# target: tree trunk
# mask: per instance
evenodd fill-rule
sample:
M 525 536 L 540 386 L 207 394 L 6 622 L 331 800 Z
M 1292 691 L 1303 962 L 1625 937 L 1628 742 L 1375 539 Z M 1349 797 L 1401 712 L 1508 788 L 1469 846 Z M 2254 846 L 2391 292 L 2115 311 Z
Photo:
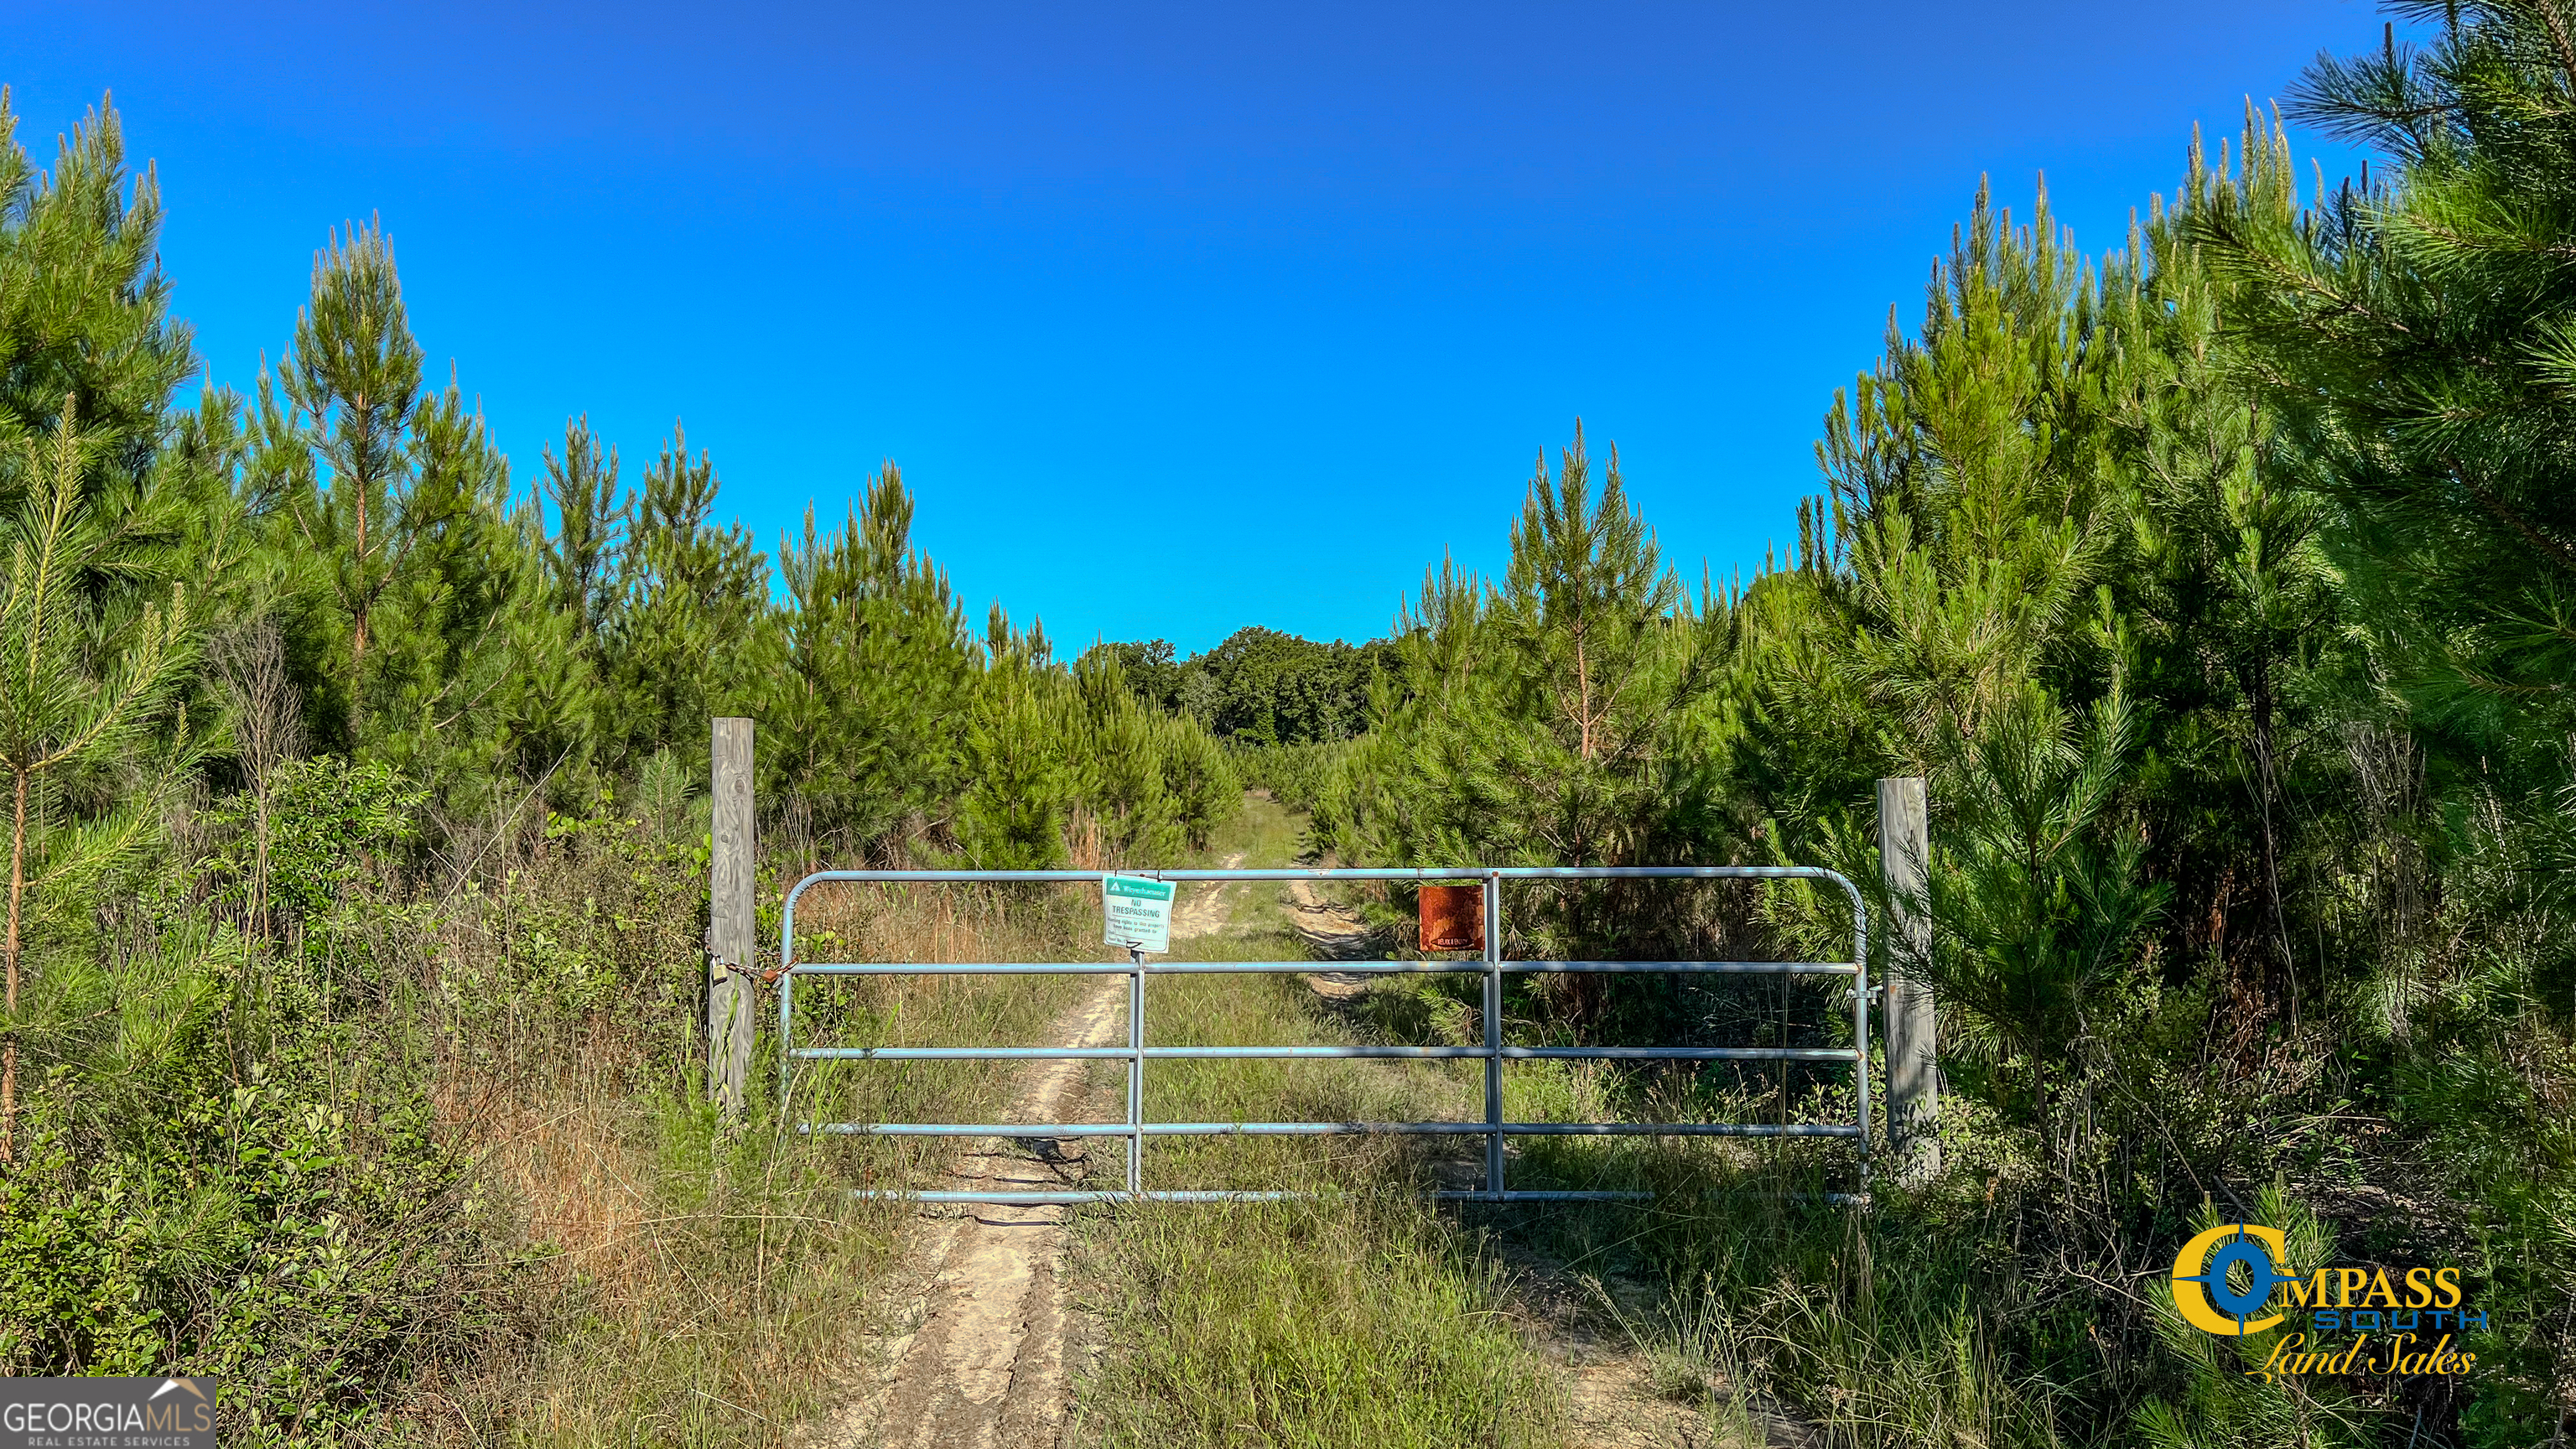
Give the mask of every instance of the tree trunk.
M 2290 1020 L 2294 1025 L 2300 1016 L 2296 964 L 2288 932 L 2284 897 L 2280 877 L 2274 805 L 2276 790 L 2276 772 L 2273 754 L 2274 704 L 2269 659 L 2258 659 L 2252 668 L 2251 717 L 2267 901 L 2280 958 L 2281 984 L 2287 999 Z
M 25 768 L 14 771 L 9 903 L 7 908 L 5 950 L 5 1002 L 8 1018 L 9 1039 L 0 1046 L 0 1164 L 14 1163 L 14 1121 L 16 1109 L 17 1044 L 15 1030 L 21 983 L 20 970 L 29 776 Z
M 255 858 L 250 907 L 251 927 L 264 942 L 270 938 L 268 901 L 270 837 L 269 782 L 265 768 L 261 768 L 254 782 L 255 824 Z
M 1575 650 L 1578 680 L 1579 757 L 1588 762 L 1593 756 L 1591 697 L 1589 687 L 1588 658 L 1584 643 L 1578 635 Z
M 348 711 L 349 749 L 352 756 L 356 755 L 362 718 L 362 692 L 363 658 L 369 643 L 369 616 L 373 594 L 366 577 L 368 562 L 367 536 L 368 528 L 367 495 L 369 479 L 351 479 L 354 490 L 356 594 L 349 602 L 353 625 L 351 670 L 349 684 L 351 692 Z

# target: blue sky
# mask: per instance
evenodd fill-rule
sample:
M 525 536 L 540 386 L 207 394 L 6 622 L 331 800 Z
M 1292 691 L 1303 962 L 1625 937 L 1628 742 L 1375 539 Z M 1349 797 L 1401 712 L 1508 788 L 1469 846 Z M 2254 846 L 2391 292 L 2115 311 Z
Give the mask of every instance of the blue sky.
M 14 17 L 1 72 L 38 158 L 111 87 L 135 158 L 157 160 L 170 212 L 163 254 L 213 380 L 245 388 L 289 337 L 315 249 L 341 221 L 379 215 L 397 247 L 415 328 L 436 367 L 480 398 L 523 485 L 569 416 L 585 411 L 639 474 L 677 418 L 717 462 L 727 508 L 773 548 L 810 500 L 833 519 L 883 458 L 899 461 L 918 498 L 917 533 L 978 618 L 995 597 L 1063 642 L 1162 635 L 1195 650 L 1250 622 L 1322 637 L 1375 635 L 1443 553 L 1492 570 L 1535 459 L 1583 420 L 1596 448 L 1617 441 L 1632 494 L 1686 572 L 1755 567 L 1817 482 L 1811 446 L 1834 389 L 1873 361 L 1891 303 L 1906 322 L 1983 173 L 2020 212 L 2039 173 L 2088 250 L 2116 243 L 2130 208 L 2175 183 L 2192 123 L 2233 136 L 2246 99 L 2277 96 L 2316 51 L 2375 45 L 2381 17 L 2356 0 L 2171 0 L 2151 8 L 2022 3 L 1738 7 L 1712 4 L 659 6 L 57 5 Z M 2357 160 L 2300 137 L 2334 178 Z

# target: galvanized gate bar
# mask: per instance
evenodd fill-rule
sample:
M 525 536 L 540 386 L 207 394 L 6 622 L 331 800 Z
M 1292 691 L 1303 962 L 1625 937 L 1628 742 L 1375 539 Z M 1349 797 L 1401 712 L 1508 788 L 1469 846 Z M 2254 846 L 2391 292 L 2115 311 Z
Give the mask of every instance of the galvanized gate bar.
M 1843 1061 L 1858 1059 L 1854 1049 L 1804 1048 L 1459 1047 L 1373 1045 L 1339 1046 L 1148 1047 L 1140 1055 L 1148 1059 L 1482 1059 L 1499 1054 L 1502 1059 L 1590 1058 L 1594 1059 Z M 1131 1047 L 1073 1048 L 941 1048 L 855 1047 L 790 1049 L 796 1060 L 885 1060 L 889 1061 L 1130 1059 L 1140 1054 Z
M 1485 1122 L 1254 1122 L 1250 1123 L 1145 1123 L 1141 1131 L 1147 1136 L 1425 1134 L 1432 1135 L 1486 1135 L 1493 1125 Z M 1859 1130 L 1851 1124 L 1633 1123 L 1503 1123 L 1507 1135 L 1772 1136 L 1854 1136 Z M 830 1123 L 812 1126 L 806 1130 L 828 1135 L 939 1136 L 1041 1139 L 1131 1136 L 1135 1130 L 1124 1122 L 1080 1124 L 886 1124 Z
M 1418 882 L 1461 880 L 1720 879 L 1824 879 L 1844 886 L 1857 902 L 1859 894 L 1841 874 L 1823 867 L 1787 866 L 1521 867 L 1389 868 L 1272 868 L 1088 870 L 833 870 L 810 873 L 789 891 L 790 901 L 812 884 L 832 882 L 903 884 L 908 883 L 1033 883 L 1096 882 L 1110 874 L 1125 874 L 1157 880 L 1187 882 L 1254 880 L 1340 880 Z
M 1127 1126 L 1128 1148 L 1127 1180 L 1130 1190 L 1141 1189 L 1144 1115 L 1144 1073 L 1147 1054 L 1145 1043 L 1144 988 L 1146 967 L 1141 950 L 1131 948 L 1129 1043 L 1131 1057 L 1129 1069 Z
M 1851 963 L 1699 961 L 1503 961 L 1496 964 L 1505 972 L 1563 973 L 1856 975 Z M 1152 964 L 1153 974 L 1312 974 L 1317 972 L 1384 974 L 1423 973 L 1482 973 L 1490 968 L 1485 961 L 1405 961 L 1371 960 L 1322 962 L 1310 960 L 1273 962 L 1173 962 Z M 1126 963 L 814 963 L 797 967 L 800 975 L 995 975 L 1008 974 L 1125 975 L 1133 969 Z
M 780 995 L 783 1098 L 792 1092 L 794 1066 L 800 1061 L 1121 1060 L 1128 1062 L 1126 1122 L 1080 1124 L 800 1123 L 801 1131 L 852 1136 L 1049 1138 L 1124 1137 L 1128 1145 L 1126 1189 L 1058 1192 L 861 1191 L 859 1197 L 1004 1204 L 1269 1201 L 1299 1193 L 1143 1190 L 1141 1145 L 1148 1136 L 1406 1134 L 1482 1135 L 1486 1140 L 1485 1187 L 1435 1193 L 1438 1198 L 1492 1202 L 1640 1199 L 1643 1192 L 1507 1190 L 1503 1144 L 1511 1136 L 1838 1137 L 1855 1141 L 1865 1179 L 1869 1152 L 1867 914 L 1859 890 L 1839 873 L 1819 867 L 1489 867 L 1485 868 L 1168 870 L 1133 872 L 1172 882 L 1332 880 L 1411 882 L 1474 880 L 1481 884 L 1486 928 L 1482 959 L 1469 961 L 1184 962 L 1149 966 L 1137 952 L 1127 962 L 798 963 L 794 954 L 794 908 L 805 889 L 826 882 L 898 884 L 1100 881 L 1099 871 L 829 871 L 810 874 L 788 892 L 782 921 Z M 1803 879 L 1839 885 L 1854 908 L 1854 953 L 1849 962 L 1652 961 L 1518 961 L 1501 959 L 1503 882 L 1596 879 Z M 1852 977 L 1854 1048 L 1517 1047 L 1501 1041 L 1501 977 L 1511 974 L 1739 974 Z M 1320 973 L 1483 973 L 1483 1044 L 1470 1047 L 1354 1046 L 1146 1047 L 1144 982 L 1148 974 Z M 794 984 L 799 977 L 910 975 L 1039 975 L 1126 975 L 1129 979 L 1129 1040 L 1124 1046 L 1089 1048 L 797 1047 L 793 1037 Z M 1855 1066 L 1854 1119 L 1839 1123 L 1552 1123 L 1503 1121 L 1501 1067 L 1506 1060 L 1837 1061 Z M 1144 1065 L 1153 1059 L 1471 1059 L 1485 1062 L 1485 1120 L 1478 1122 L 1153 1123 L 1143 1119 Z
M 1485 1052 L 1484 1087 L 1486 1157 L 1484 1183 L 1486 1191 L 1499 1195 L 1504 1190 L 1506 1160 L 1503 1124 L 1501 1065 L 1503 1002 L 1500 961 L 1504 927 L 1499 878 L 1489 871 L 1482 880 L 1482 955 L 1486 969 L 1483 983 L 1482 1020 Z

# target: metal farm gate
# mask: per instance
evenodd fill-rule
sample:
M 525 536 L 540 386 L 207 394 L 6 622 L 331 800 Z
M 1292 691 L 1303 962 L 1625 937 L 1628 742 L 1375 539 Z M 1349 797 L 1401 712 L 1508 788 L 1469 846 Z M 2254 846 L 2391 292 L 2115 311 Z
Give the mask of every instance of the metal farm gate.
M 1484 1137 L 1484 1186 L 1437 1196 L 1480 1203 L 1635 1198 L 1633 1191 L 1510 1191 L 1505 1184 L 1505 1138 L 1540 1135 L 1818 1137 L 1851 1139 L 1865 1179 L 1869 1149 L 1869 996 L 1865 908 L 1859 891 L 1842 874 L 1816 867 L 1519 867 L 1470 869 L 1213 869 L 1128 872 L 1170 882 L 1287 881 L 1475 882 L 1482 884 L 1483 960 L 1149 963 L 1134 951 L 1126 963 L 1031 963 L 803 962 L 796 956 L 795 915 L 798 898 L 816 883 L 1100 882 L 1104 872 L 1075 870 L 827 871 L 805 876 L 787 894 L 782 927 L 779 1003 L 783 1085 L 790 1088 L 797 1064 L 834 1061 L 1115 1060 L 1127 1062 L 1125 1121 L 1030 1124 L 822 1123 L 804 1129 L 832 1134 L 1045 1139 L 1124 1137 L 1128 1146 L 1124 1189 L 1045 1192 L 901 1191 L 881 1195 L 930 1202 L 1030 1204 L 1151 1201 L 1201 1202 L 1276 1199 L 1293 1193 L 1143 1190 L 1144 1140 L 1162 1136 L 1412 1133 Z M 1831 883 L 1849 895 L 1853 916 L 1852 956 L 1837 962 L 1673 961 L 1521 961 L 1500 957 L 1504 883 L 1597 879 L 1796 879 Z M 1506 974 L 1663 973 L 1849 977 L 1853 1046 L 1849 1048 L 1599 1046 L 1508 1046 L 1501 1039 L 1502 981 Z M 1315 973 L 1482 973 L 1484 1043 L 1474 1046 L 1146 1046 L 1146 983 L 1149 977 L 1207 974 Z M 804 978 L 890 975 L 1125 975 L 1128 979 L 1128 1044 L 1108 1047 L 854 1047 L 798 1044 L 795 1035 L 795 987 Z M 1506 1122 L 1502 1115 L 1502 1067 L 1507 1061 L 1540 1059 L 1827 1062 L 1852 1068 L 1854 1112 L 1848 1121 L 1793 1123 Z M 1471 1122 L 1157 1122 L 1144 1119 L 1146 1064 L 1159 1059 L 1466 1059 L 1484 1061 L 1484 1121 Z

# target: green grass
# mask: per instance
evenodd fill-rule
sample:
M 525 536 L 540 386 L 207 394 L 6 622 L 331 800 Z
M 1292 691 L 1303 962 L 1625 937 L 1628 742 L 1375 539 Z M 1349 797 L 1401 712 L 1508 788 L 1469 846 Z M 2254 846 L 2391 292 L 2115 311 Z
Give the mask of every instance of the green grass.
M 1298 1202 L 1202 1207 L 1163 1205 L 1090 1222 L 1083 1261 L 1093 1304 L 1107 1314 L 1111 1350 L 1083 1390 L 1076 1424 L 1085 1443 L 1146 1446 L 1550 1446 L 1564 1444 L 1562 1395 L 1547 1366 L 1509 1321 L 1500 1271 L 1409 1195 L 1353 1193 Z
M 1076 1277 L 1108 1324 L 1108 1350 L 1080 1390 L 1079 1441 L 1104 1445 L 1550 1445 L 1571 1442 L 1565 1390 L 1511 1311 L 1511 1283 L 1497 1261 L 1623 1285 L 1603 1301 L 1645 1360 L 1651 1391 L 1701 1409 L 1721 1442 L 1748 1441 L 1756 1403 L 1793 1415 L 1835 1445 L 2052 1445 L 2059 1442 L 2053 1389 L 2003 1368 L 1997 1289 L 1975 1247 L 1993 1234 L 1964 1202 L 1930 1215 L 1826 1205 L 1819 1194 L 1851 1185 L 1849 1150 L 1836 1141 L 1772 1143 L 1716 1139 L 1526 1139 L 1513 1148 L 1513 1185 L 1648 1189 L 1647 1204 L 1433 1207 L 1427 1188 L 1478 1180 L 1477 1138 L 1161 1139 L 1147 1147 L 1149 1187 L 1309 1188 L 1319 1195 L 1285 1204 L 1145 1207 L 1083 1217 Z M 1478 1062 L 1157 1062 L 1148 1113 L 1159 1120 L 1471 1120 L 1482 1113 Z M 1293 976 L 1155 978 L 1147 1011 L 1151 1041 L 1202 1044 L 1464 1040 L 1474 1025 L 1462 999 L 1429 978 L 1389 978 L 1352 1001 L 1330 1004 Z M 1523 1120 L 1762 1118 L 1826 1108 L 1799 1098 L 1849 1087 L 1675 1076 L 1656 1079 L 1587 1063 L 1515 1063 L 1506 1074 L 1506 1115 Z M 1234 886 L 1229 933 L 1185 946 L 1194 959 L 1297 959 L 1271 886 Z M 1259 799 L 1210 853 L 1285 864 L 1296 839 L 1296 816 Z M 2046 1295 L 2013 1295 L 2044 1321 Z
M 1078 1442 L 1128 1446 L 1552 1446 L 1566 1443 L 1564 1397 L 1544 1359 L 1510 1319 L 1508 1286 L 1494 1258 L 1432 1209 L 1424 1192 L 1444 1144 L 1422 1138 L 1161 1138 L 1147 1147 L 1147 1185 L 1310 1189 L 1318 1195 L 1289 1203 L 1143 1206 L 1084 1216 L 1077 1235 L 1077 1282 L 1107 1325 L 1107 1352 L 1079 1392 Z M 1157 1062 L 1149 1079 L 1148 1115 L 1161 1120 L 1384 1120 L 1454 1115 L 1476 1092 L 1469 1071 L 1449 1062 Z M 1327 1010 L 1297 976 L 1156 977 L 1148 989 L 1149 1040 L 1158 1044 L 1321 1044 L 1361 1040 L 1351 1020 Z M 1232 886 L 1228 932 L 1182 945 L 1182 959 L 1300 959 L 1304 949 L 1282 929 L 1275 885 Z M 1256 865 L 1288 863 L 1297 845 L 1296 816 L 1256 798 L 1208 854 Z
M 1088 1441 L 1106 1445 L 1541 1446 L 1563 1444 L 1563 1397 L 1542 1357 L 1512 1324 L 1503 1274 L 1479 1241 L 1441 1218 L 1427 1200 L 1439 1138 L 1217 1138 L 1154 1140 L 1147 1149 L 1149 1187 L 1305 1188 L 1317 1196 L 1287 1203 L 1147 1206 L 1084 1218 L 1078 1280 L 1108 1321 L 1109 1353 L 1082 1392 L 1079 1422 Z M 1158 1120 L 1385 1120 L 1454 1115 L 1475 1090 L 1454 1063 L 1249 1061 L 1156 1063 L 1148 1110 Z M 1149 1041 L 1220 1044 L 1352 1041 L 1354 1035 L 1293 976 L 1157 978 L 1149 1004 Z M 1245 959 L 1294 959 L 1293 940 L 1242 936 L 1206 944 Z

